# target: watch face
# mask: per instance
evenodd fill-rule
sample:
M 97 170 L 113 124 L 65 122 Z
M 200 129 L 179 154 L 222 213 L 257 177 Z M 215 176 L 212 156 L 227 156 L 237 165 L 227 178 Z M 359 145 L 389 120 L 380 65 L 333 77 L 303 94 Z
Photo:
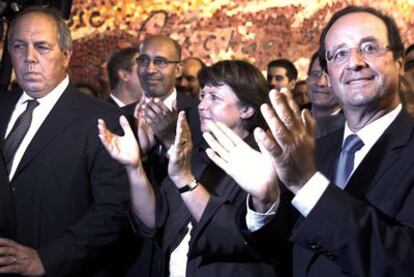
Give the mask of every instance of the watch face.
M 198 185 L 199 184 L 196 179 L 194 179 L 188 183 L 184 186 L 178 189 L 179 193 L 183 193 L 185 192 L 194 190 Z

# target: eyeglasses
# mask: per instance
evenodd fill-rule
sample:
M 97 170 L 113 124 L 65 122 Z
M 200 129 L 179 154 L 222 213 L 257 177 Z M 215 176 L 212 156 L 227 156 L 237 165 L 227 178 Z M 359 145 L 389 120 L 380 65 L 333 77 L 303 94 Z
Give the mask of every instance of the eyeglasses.
M 309 72 L 308 79 L 313 80 L 311 81 L 318 80 L 323 76 L 326 78 L 327 78 L 327 73 L 325 71 L 319 70 L 313 70 Z
M 410 60 L 412 61 L 407 61 L 404 66 L 404 70 L 405 72 L 410 71 L 414 69 L 414 60 Z
M 173 61 L 166 59 L 168 58 L 156 56 L 155 58 L 151 58 L 147 55 L 140 55 L 140 56 L 136 58 L 136 63 L 137 61 L 138 66 L 143 67 L 147 67 L 151 61 L 152 61 L 155 66 L 159 68 L 164 68 L 168 66 L 170 64 L 175 63 L 177 64 L 182 62 L 180 61 Z
M 387 51 L 391 50 L 390 46 L 382 46 L 376 41 L 367 41 L 361 43 L 358 47 L 354 47 L 348 48 L 344 47 L 340 47 L 331 51 L 327 51 L 325 54 L 326 60 L 330 63 L 336 65 L 340 65 L 349 60 L 350 55 L 351 57 L 351 52 L 354 48 L 360 56 L 364 59 L 370 61 L 379 56 L 384 55 Z

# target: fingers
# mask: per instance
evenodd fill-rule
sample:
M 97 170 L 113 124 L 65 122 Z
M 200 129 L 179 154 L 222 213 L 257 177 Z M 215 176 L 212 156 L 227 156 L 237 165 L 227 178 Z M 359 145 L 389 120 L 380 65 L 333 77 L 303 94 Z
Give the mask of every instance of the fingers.
M 190 133 L 189 132 L 189 128 L 186 120 L 185 113 L 184 111 L 180 111 L 177 122 L 176 133 L 174 144 L 175 148 L 177 149 L 181 149 L 186 143 L 190 143 L 191 141 Z
M 270 102 L 271 102 L 273 108 L 281 122 L 281 127 L 286 128 L 289 130 L 295 129 L 297 126 L 297 121 L 296 117 L 294 113 L 290 107 L 288 102 L 287 95 L 290 93 L 278 93 L 274 91 L 269 93 Z
M 268 153 L 271 157 L 276 158 L 280 156 L 283 152 L 282 149 L 277 143 L 274 139 L 269 133 L 264 131 L 260 128 L 256 128 L 254 131 L 254 136 L 257 143 L 261 152 L 264 153 Z
M 0 239 L 0 273 L 10 273 L 17 272 L 17 266 L 18 248 L 18 244 L 11 240 L 5 239 Z
M 155 124 L 158 122 L 168 119 L 171 113 L 165 105 L 157 98 L 153 99 L 147 99 L 145 103 L 142 107 L 142 111 L 145 117 L 146 117 L 150 124 Z
M 223 124 L 217 123 L 209 122 L 207 126 L 211 134 L 215 136 L 215 141 L 219 143 L 221 147 L 219 148 L 223 148 L 227 151 L 232 149 L 236 146 L 232 139 L 233 138 L 235 137 L 227 135 L 231 133 L 231 132 L 229 128 Z
M 210 149 L 212 148 L 207 148 L 206 151 L 207 156 L 212 160 L 215 164 L 226 172 L 228 172 L 227 166 L 227 162 L 223 159 L 222 160 L 221 156 L 217 155 L 215 150 Z
M 316 121 L 312 116 L 310 112 L 310 111 L 305 109 L 302 113 L 302 120 L 305 126 L 307 133 L 313 136 L 314 136 L 315 131 L 316 127 Z
M 129 123 L 125 116 L 121 115 L 119 119 L 119 122 L 124 133 L 124 136 L 130 137 L 134 137 L 134 135 Z
M 227 163 L 230 159 L 230 156 L 228 150 L 224 148 L 220 142 L 216 140 L 216 139 L 212 134 L 208 132 L 204 132 L 203 135 L 204 138 L 211 149 L 210 150 L 215 152 L 215 157 L 217 152 L 218 156 L 219 154 L 220 159 Z M 223 164 L 216 164 L 218 165 L 223 168 L 222 165 Z M 209 156 L 215 163 L 216 161 L 214 160 Z

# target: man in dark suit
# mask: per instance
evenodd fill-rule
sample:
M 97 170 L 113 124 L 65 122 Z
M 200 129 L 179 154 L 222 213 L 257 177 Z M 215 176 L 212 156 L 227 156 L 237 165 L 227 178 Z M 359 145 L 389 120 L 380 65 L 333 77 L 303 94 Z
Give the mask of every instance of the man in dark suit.
M 0 136 L 2 156 L 0 168 L 1 191 L 0 218 L 0 273 L 14 273 L 26 276 L 93 276 L 104 271 L 105 265 L 97 258 L 105 253 L 105 249 L 116 239 L 127 222 L 128 182 L 124 168 L 107 154 L 97 136 L 97 118 L 104 118 L 113 129 L 119 129 L 118 120 L 119 114 L 115 108 L 83 94 L 70 84 L 66 73 L 72 50 L 72 44 L 69 29 L 58 12 L 41 7 L 30 7 L 18 15 L 9 26 L 8 45 L 17 80 L 22 90 L 0 95 Z M 2 199 L 7 199 L 7 207 Z
M 112 53 L 107 63 L 107 70 L 111 91 L 107 99 L 108 102 L 118 107 L 123 107 L 140 100 L 143 94 L 143 90 L 138 77 L 138 67 L 136 60 L 139 54 L 139 49 L 135 47 L 128 47 L 126 48 L 118 49 Z
M 267 106 L 261 108 L 271 130 L 271 135 L 256 130 L 256 138 L 263 153 L 250 151 L 245 159 L 240 158 L 241 147 L 235 141 L 235 146 L 222 148 L 211 145 L 218 155 L 209 155 L 228 172 L 233 172 L 234 177 L 242 187 L 250 193 L 247 211 L 243 209 L 236 224 L 244 230 L 246 242 L 238 240 L 239 249 L 250 247 L 273 262 L 277 262 L 288 255 L 288 240 L 293 244 L 292 265 L 293 276 L 412 276 L 414 269 L 414 159 L 414 120 L 402 108 L 398 95 L 398 87 L 403 67 L 403 46 L 396 23 L 389 17 L 372 8 L 348 7 L 334 14 L 321 35 L 321 59 L 327 59 L 326 68 L 332 88 L 343 108 L 346 119 L 345 128 L 337 131 L 317 142 L 315 152 L 315 140 L 312 134 L 315 123 L 307 110 L 301 115 L 290 94 L 271 94 L 273 109 Z M 237 154 L 242 161 L 248 159 L 253 164 L 273 164 L 274 174 L 253 169 L 245 179 L 244 171 L 236 170 L 237 160 L 231 157 Z M 235 242 L 227 240 L 219 247 L 210 245 L 199 251 L 205 255 L 212 253 L 219 254 L 225 249 L 237 249 Z M 224 254 L 236 255 L 231 250 Z

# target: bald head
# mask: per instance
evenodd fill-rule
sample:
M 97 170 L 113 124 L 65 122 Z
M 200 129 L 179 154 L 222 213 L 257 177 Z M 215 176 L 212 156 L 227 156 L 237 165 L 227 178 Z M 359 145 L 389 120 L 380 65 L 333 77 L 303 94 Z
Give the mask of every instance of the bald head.
M 185 94 L 199 100 L 200 89 L 200 85 L 198 80 L 197 75 L 201 68 L 205 67 L 205 65 L 199 58 L 193 57 L 189 57 L 183 60 L 182 68 L 182 72 L 181 76 L 177 78 L 176 87 L 178 92 Z
M 167 98 L 174 90 L 176 79 L 180 74 L 181 66 L 181 48 L 177 42 L 167 36 L 161 35 L 155 35 L 146 37 L 140 46 L 140 54 L 139 58 L 143 61 L 138 63 L 139 67 L 138 71 L 141 83 L 146 95 L 150 97 L 157 97 L 163 99 Z
M 169 37 L 164 35 L 153 35 L 146 37 L 142 42 L 140 46 L 140 52 L 142 53 L 143 49 L 147 48 L 151 48 L 155 45 L 163 45 L 171 49 L 173 53 L 175 60 L 180 60 L 181 58 L 181 47 L 176 41 Z

